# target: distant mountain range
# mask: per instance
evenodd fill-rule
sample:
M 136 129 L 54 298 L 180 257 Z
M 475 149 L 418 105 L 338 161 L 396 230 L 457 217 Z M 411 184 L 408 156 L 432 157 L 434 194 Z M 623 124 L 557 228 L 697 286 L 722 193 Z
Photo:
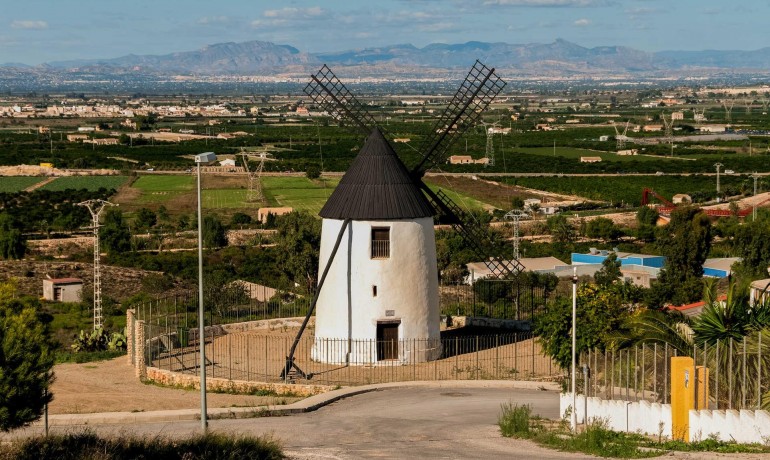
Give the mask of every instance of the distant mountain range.
M 666 51 L 651 53 L 620 46 L 606 46 L 587 48 L 558 38 L 552 43 L 513 44 L 501 43 L 469 42 L 462 44 L 433 44 L 420 48 L 407 44 L 325 53 L 310 53 L 301 51 L 291 46 L 259 41 L 214 44 L 195 51 L 188 51 L 162 55 L 130 55 L 116 58 L 51 62 L 40 66 L 26 66 L 19 64 L 4 64 L 3 67 L 13 67 L 21 71 L 28 69 L 59 71 L 73 70 L 109 73 L 136 72 L 165 75 L 273 75 L 277 73 L 305 73 L 323 63 L 339 67 L 350 67 L 349 76 L 383 75 L 397 71 L 444 73 L 467 69 L 477 58 L 508 73 L 527 75 L 557 75 L 566 76 L 578 74 L 615 73 L 642 74 L 680 72 L 694 72 L 710 69 L 761 72 L 770 71 L 770 47 L 749 51 Z

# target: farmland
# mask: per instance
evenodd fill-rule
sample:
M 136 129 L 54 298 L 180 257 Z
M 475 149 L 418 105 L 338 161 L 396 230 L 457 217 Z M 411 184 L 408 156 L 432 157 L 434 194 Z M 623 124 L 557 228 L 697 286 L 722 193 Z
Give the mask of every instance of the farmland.
M 291 207 L 297 210 L 304 210 L 314 214 L 318 213 L 338 183 L 338 179 L 330 179 L 312 180 L 302 177 L 263 177 L 262 180 L 264 193 L 269 206 Z
M 104 188 L 108 190 L 113 189 L 117 189 L 127 182 L 128 176 L 69 176 L 67 177 L 60 177 L 53 181 L 41 187 L 41 190 L 54 191 L 62 191 L 70 189 L 78 190 L 83 189 L 94 191 Z
M 14 176 L 5 177 L 0 177 L 0 193 L 12 193 L 19 192 L 33 185 L 42 181 L 43 177 Z
M 697 175 L 683 176 L 673 176 L 633 176 L 603 177 L 599 180 L 593 177 L 544 177 L 504 178 L 499 181 L 529 188 L 579 196 L 589 199 L 617 203 L 625 203 L 636 206 L 641 205 L 642 189 L 649 188 L 670 199 L 674 194 L 685 193 L 691 195 L 696 202 L 716 198 L 716 179 L 712 176 L 701 176 Z M 736 194 L 746 190 L 749 185 L 749 179 L 739 176 L 721 176 L 721 190 L 729 195 Z

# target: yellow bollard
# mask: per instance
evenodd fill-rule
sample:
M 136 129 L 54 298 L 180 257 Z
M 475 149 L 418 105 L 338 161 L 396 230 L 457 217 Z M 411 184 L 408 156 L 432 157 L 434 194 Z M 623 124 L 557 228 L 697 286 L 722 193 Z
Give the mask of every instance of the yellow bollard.
M 672 434 L 673 439 L 689 442 L 689 411 L 695 408 L 695 398 L 696 378 L 694 362 L 692 358 L 688 357 L 671 357 L 671 394 Z

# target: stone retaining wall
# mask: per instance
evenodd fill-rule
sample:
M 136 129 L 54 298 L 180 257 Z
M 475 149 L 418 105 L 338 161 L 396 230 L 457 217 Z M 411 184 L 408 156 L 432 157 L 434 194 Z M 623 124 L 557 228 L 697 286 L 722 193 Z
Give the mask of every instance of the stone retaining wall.
M 268 391 L 279 396 L 294 396 L 307 397 L 335 390 L 334 386 L 254 382 L 206 377 L 206 387 L 208 391 L 227 393 L 248 394 L 263 391 Z M 200 390 L 200 376 L 176 373 L 151 367 L 146 367 L 146 380 L 167 386 L 196 389 Z

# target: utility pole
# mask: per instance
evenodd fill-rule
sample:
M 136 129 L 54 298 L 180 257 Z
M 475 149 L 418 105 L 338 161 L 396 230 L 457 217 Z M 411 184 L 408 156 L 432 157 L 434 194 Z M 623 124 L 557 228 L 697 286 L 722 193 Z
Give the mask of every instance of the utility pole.
M 514 226 L 513 251 L 513 255 L 514 259 L 519 260 L 520 258 L 520 235 L 519 237 L 520 220 L 529 217 L 529 215 L 527 212 L 519 210 L 512 210 L 503 217 L 508 220 L 513 220 Z
M 720 190 L 720 168 L 724 165 L 720 163 L 715 163 L 714 165 L 716 169 L 716 182 L 717 202 L 721 201 L 720 196 L 719 198 Z
M 100 256 L 99 231 L 99 220 L 101 212 L 108 206 L 118 206 L 103 199 L 93 199 L 76 204 L 80 206 L 86 207 L 92 215 L 93 222 L 94 244 L 94 260 L 93 264 L 94 274 L 93 292 L 94 315 L 93 326 L 94 330 L 102 327 L 103 323 L 101 289 Z
M 756 173 L 758 172 L 754 172 L 752 176 L 753 180 L 753 196 L 756 197 L 757 193 L 757 181 L 760 176 Z M 756 221 L 756 199 L 755 197 L 753 201 L 752 212 L 752 221 Z

